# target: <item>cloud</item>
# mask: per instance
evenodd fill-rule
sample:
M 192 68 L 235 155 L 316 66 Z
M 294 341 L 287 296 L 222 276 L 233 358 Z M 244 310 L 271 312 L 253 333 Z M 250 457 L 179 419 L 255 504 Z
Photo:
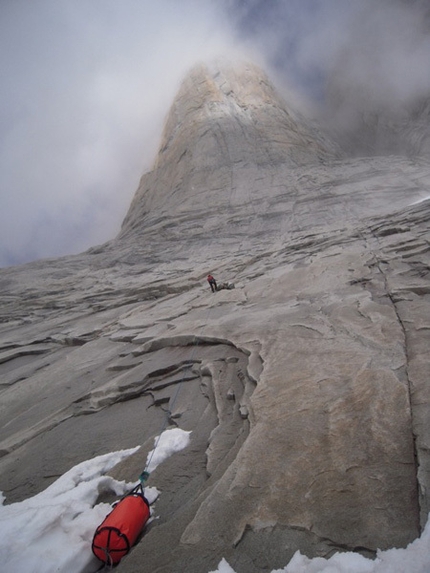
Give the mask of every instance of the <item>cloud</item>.
M 427 155 L 430 150 L 430 129 L 428 125 L 430 82 L 430 10 L 427 0 L 361 0 L 357 3 L 343 0 L 237 0 L 230 3 L 243 36 L 263 53 L 280 86 L 292 83 L 319 106 L 313 113 L 353 153 L 402 153 Z
M 179 3 L 172 0 L 145 1 L 139 0 L 97 0 L 91 1 L 42 0 L 36 3 L 6 0 L 0 6 L 0 67 L 2 78 L 0 89 L 0 169 L 1 177 L 0 264 L 13 264 L 36 258 L 76 252 L 113 237 L 117 232 L 143 171 L 149 168 L 156 152 L 164 119 L 182 76 L 197 59 L 236 49 L 227 23 L 211 1 L 184 0 Z
M 352 150 L 359 153 L 392 153 L 423 154 L 430 136 L 425 108 L 429 101 L 430 91 L 430 69 L 428 64 L 430 60 L 429 7 L 422 2 L 411 2 L 380 0 L 376 3 L 369 0 L 364 0 L 349 23 L 347 39 L 336 51 L 326 67 L 326 106 L 324 110 L 324 119 L 349 141 Z
M 272 60 L 278 68 L 283 68 L 290 79 L 294 78 L 319 105 L 319 119 L 355 154 L 405 153 L 427 155 L 430 148 L 430 132 L 428 121 L 430 93 L 430 8 L 426 0 L 362 0 L 358 2 L 346 2 L 339 0 L 309 0 L 300 8 L 295 0 L 289 2 L 280 0 L 272 2 L 277 22 L 291 22 L 283 35 L 278 23 L 276 40 L 272 45 Z M 262 44 L 272 24 L 258 33 Z
M 353 3 L 342 0 L 155 0 L 40 0 L 36 3 L 23 0 L 3 0 L 0 5 L 0 96 L 2 103 L 0 110 L 0 266 L 50 256 L 78 252 L 116 236 L 143 171 L 149 170 L 156 153 L 164 120 L 183 75 L 195 62 L 223 54 L 240 53 L 264 66 L 280 89 L 287 93 L 291 86 L 319 106 L 321 116 L 327 123 L 348 132 L 361 129 L 363 117 L 410 105 L 430 92 L 428 9 L 424 0 L 362 0 Z

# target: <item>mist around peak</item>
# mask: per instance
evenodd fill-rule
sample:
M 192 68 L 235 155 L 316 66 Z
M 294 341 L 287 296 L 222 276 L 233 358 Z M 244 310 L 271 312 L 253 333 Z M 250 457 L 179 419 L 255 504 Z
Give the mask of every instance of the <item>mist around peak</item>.
M 0 170 L 1 174 L 0 267 L 45 257 L 78 252 L 116 236 L 142 174 L 150 168 L 158 148 L 164 121 L 182 78 L 197 61 L 209 61 L 220 53 L 230 59 L 240 56 L 263 67 L 285 98 L 299 103 L 332 132 L 353 155 L 386 154 L 428 155 L 430 140 L 428 133 L 430 78 L 429 10 L 425 1 L 375 0 L 347 3 L 342 0 L 185 0 L 179 4 L 173 0 L 147 1 L 124 0 L 120 5 L 112 0 L 68 3 L 43 0 L 36 6 L 14 2 L 3 2 L 0 8 L 0 70 L 2 74 L 0 124 Z

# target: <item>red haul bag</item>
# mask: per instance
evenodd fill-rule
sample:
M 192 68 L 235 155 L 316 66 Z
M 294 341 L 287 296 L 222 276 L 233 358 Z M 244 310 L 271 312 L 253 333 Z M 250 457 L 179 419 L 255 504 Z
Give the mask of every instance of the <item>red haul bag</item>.
M 150 516 L 149 504 L 144 495 L 143 490 L 141 485 L 139 485 L 116 504 L 114 508 L 106 517 L 97 529 L 94 535 L 92 543 L 92 550 L 95 556 L 103 562 L 111 565 L 116 564 L 129 552 Z

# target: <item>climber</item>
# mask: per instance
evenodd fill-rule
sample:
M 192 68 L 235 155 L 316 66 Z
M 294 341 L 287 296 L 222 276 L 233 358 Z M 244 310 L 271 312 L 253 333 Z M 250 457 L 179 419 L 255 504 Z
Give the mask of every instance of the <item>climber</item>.
M 208 274 L 207 279 L 208 282 L 210 286 L 212 293 L 213 293 L 218 290 L 216 281 L 214 277 L 210 274 Z

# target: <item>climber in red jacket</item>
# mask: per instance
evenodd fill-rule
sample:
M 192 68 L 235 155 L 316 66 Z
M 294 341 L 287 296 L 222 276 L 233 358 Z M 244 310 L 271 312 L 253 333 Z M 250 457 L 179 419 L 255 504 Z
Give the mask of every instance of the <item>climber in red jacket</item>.
M 213 294 L 217 289 L 217 285 L 216 281 L 212 275 L 208 274 L 207 279 Z

